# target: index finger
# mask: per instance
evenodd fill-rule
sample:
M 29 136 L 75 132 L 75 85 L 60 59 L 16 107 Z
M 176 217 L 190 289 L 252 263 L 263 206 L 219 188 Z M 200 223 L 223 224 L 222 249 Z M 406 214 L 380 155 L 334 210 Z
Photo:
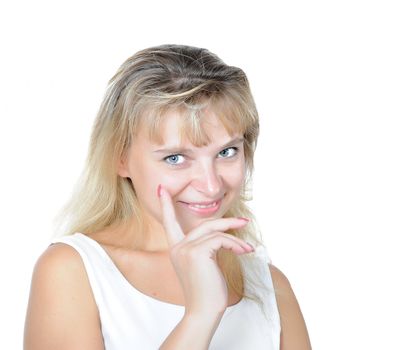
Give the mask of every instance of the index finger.
M 184 239 L 185 236 L 182 229 L 178 223 L 175 211 L 170 193 L 164 189 L 160 184 L 157 192 L 160 194 L 160 201 L 162 210 L 162 214 L 163 224 L 167 237 L 170 246 L 175 244 Z

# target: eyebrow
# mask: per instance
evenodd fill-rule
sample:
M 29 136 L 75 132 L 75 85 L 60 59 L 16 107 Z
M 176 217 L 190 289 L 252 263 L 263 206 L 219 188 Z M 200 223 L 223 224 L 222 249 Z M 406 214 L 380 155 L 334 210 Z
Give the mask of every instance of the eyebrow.
M 193 151 L 189 149 L 176 147 L 170 147 L 172 148 L 159 149 L 152 152 L 155 153 L 183 153 L 188 154 L 193 153 Z M 226 148 L 228 147 L 236 144 L 243 141 L 245 139 L 241 137 L 242 138 L 236 138 L 230 141 L 221 147 L 222 148 Z

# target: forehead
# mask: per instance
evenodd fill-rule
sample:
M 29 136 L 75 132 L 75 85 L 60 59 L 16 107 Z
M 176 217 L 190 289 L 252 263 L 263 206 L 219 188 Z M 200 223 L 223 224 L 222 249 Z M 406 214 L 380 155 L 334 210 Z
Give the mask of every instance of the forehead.
M 153 145 L 166 145 L 175 147 L 188 146 L 202 147 L 212 143 L 221 143 L 234 137 L 242 134 L 240 130 L 231 128 L 227 129 L 215 111 L 209 110 L 202 111 L 199 116 L 186 114 L 176 110 L 171 110 L 162 115 L 157 124 L 153 123 L 149 120 L 143 123 L 139 127 L 139 135 L 141 140 Z

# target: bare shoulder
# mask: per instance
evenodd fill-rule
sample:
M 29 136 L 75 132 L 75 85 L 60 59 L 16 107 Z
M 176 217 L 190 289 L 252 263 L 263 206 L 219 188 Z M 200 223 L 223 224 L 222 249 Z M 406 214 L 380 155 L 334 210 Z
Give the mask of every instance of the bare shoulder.
M 25 324 L 24 339 L 24 350 L 47 349 L 73 349 L 77 348 L 104 349 L 100 325 L 99 315 L 83 262 L 78 252 L 72 247 L 63 243 L 56 243 L 48 247 L 40 256 L 35 264 L 33 271 Z
M 285 274 L 274 265 L 269 263 L 269 267 L 274 285 L 275 288 L 277 293 L 286 293 L 288 290 L 288 293 L 291 289 L 292 291 L 290 283 L 288 279 Z
M 73 269 L 75 268 L 79 270 L 83 269 L 83 263 L 79 254 L 74 248 L 67 244 L 58 242 L 48 246 L 44 252 L 40 256 L 35 264 L 34 271 L 49 269 Z
M 308 332 L 305 321 L 290 282 L 284 273 L 271 263 L 269 266 L 275 291 L 279 315 L 280 315 L 281 329 L 280 337 L 281 341 L 281 346 L 280 350 L 291 350 L 295 349 L 304 350 L 312 350 Z

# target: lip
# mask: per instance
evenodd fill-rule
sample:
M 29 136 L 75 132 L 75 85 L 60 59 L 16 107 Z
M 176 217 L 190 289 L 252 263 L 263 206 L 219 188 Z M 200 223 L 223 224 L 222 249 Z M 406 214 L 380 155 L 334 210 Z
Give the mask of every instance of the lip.
M 194 204 L 203 205 L 207 205 L 209 204 L 214 203 L 214 201 L 210 202 L 192 203 L 180 202 L 181 204 L 194 213 L 203 216 L 211 214 L 213 214 L 219 210 L 221 203 L 222 199 L 218 199 L 215 203 L 216 203 L 214 207 L 204 208 L 199 208 L 193 207 Z
M 194 205 L 208 205 L 213 203 L 216 202 L 220 201 L 223 198 L 221 198 L 215 201 L 199 202 L 182 202 L 182 203 Z

